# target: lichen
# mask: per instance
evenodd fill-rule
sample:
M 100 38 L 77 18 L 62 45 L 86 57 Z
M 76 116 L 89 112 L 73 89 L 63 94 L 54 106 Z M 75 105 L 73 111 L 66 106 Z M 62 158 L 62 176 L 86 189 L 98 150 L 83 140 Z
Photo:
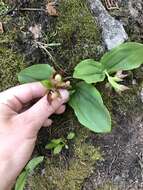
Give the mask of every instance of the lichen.
M 60 156 L 57 158 L 47 159 L 45 165 L 45 173 L 42 177 L 40 174 L 31 176 L 29 179 L 29 187 L 33 190 L 37 190 L 42 189 L 42 190 L 46 189 L 51 190 L 80 190 L 83 182 L 85 178 L 89 177 L 89 176 L 95 167 L 94 164 L 95 164 L 97 160 L 101 160 L 102 158 L 99 148 L 96 148 L 90 144 L 86 143 L 86 137 L 88 137 L 89 131 L 83 128 L 82 129 L 78 131 L 78 134 L 75 140 L 74 149 L 73 153 L 72 158 L 71 158 L 65 162 L 67 163 L 63 165 L 61 164 L 65 158 Z
M 18 83 L 17 76 L 18 72 L 24 67 L 23 61 L 24 62 L 22 57 L 19 55 L 18 55 L 10 49 L 6 48 L 0 48 L 0 91 L 2 91 L 17 84 Z
M 114 185 L 111 183 L 107 183 L 103 185 L 101 185 L 103 186 L 96 189 L 97 190 L 119 190 L 119 188 L 115 185 Z

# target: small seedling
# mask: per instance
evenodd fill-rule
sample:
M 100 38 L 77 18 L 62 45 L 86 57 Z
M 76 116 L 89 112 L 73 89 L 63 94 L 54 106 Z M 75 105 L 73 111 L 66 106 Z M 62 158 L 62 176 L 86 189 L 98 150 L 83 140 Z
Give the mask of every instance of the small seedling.
M 143 62 L 143 44 L 131 42 L 129 42 L 121 45 L 106 53 L 101 57 L 100 61 L 96 61 L 92 59 L 87 59 L 82 61 L 76 66 L 74 70 L 73 77 L 76 80 L 72 80 L 72 86 L 69 81 L 65 81 L 63 77 L 59 74 L 48 64 L 44 64 L 34 65 L 20 72 L 18 78 L 21 83 L 27 83 L 36 81 L 40 81 L 47 89 L 47 96 L 49 103 L 52 103 L 53 99 L 60 95 L 59 92 L 59 88 L 68 89 L 71 93 L 69 104 L 73 109 L 80 123 L 94 132 L 99 133 L 106 133 L 111 131 L 111 119 L 110 114 L 103 102 L 102 98 L 99 91 L 95 87 L 96 83 L 101 82 L 107 79 L 110 85 L 119 93 L 130 88 L 120 84 L 126 76 L 121 72 L 131 70 L 139 67 Z M 60 148 L 64 146 L 62 141 Z M 83 81 L 76 81 L 78 79 Z
M 22 173 L 21 173 L 17 179 L 15 186 L 15 190 L 23 190 L 26 184 L 27 179 L 28 177 L 38 165 L 42 162 L 43 162 L 44 157 L 43 156 L 39 156 L 39 157 L 34 158 L 30 161 L 28 163 Z
M 67 137 L 66 138 L 62 138 L 54 139 L 51 140 L 50 143 L 47 144 L 45 148 L 51 150 L 52 150 L 54 155 L 59 154 L 62 150 L 64 148 L 68 149 L 68 141 L 73 139 L 75 137 L 75 133 L 71 132 L 67 135 Z

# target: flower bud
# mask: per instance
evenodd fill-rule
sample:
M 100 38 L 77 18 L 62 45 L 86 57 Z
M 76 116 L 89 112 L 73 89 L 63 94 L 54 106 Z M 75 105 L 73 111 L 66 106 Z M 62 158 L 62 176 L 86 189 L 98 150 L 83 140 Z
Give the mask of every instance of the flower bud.
M 70 86 L 70 81 L 66 81 L 67 88 L 68 87 Z
M 57 82 L 61 82 L 62 80 L 62 76 L 60 74 L 56 74 L 54 78 Z
M 115 76 L 116 77 L 120 79 L 123 79 L 129 75 L 127 74 L 123 74 L 123 71 L 121 70 L 117 72 Z

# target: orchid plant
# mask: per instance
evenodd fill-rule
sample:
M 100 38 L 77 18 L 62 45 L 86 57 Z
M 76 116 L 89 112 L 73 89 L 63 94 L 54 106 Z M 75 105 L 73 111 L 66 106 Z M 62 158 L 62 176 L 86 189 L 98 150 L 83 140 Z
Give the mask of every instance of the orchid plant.
M 47 64 L 42 64 L 34 65 L 23 70 L 19 73 L 18 78 L 21 84 L 26 83 L 32 82 L 39 81 L 47 88 L 47 98 L 50 104 L 56 97 L 60 96 L 59 91 L 60 88 L 68 89 L 71 93 L 70 99 L 68 103 L 73 109 L 80 123 L 84 126 L 88 128 L 92 131 L 98 133 L 106 133 L 111 131 L 111 119 L 110 114 L 103 102 L 100 92 L 95 88 L 96 84 L 103 81 L 104 81 L 106 77 L 110 85 L 119 93 L 130 88 L 119 83 L 128 75 L 124 75 L 123 72 L 124 71 L 132 70 L 139 67 L 143 62 L 143 44 L 132 42 L 128 42 L 121 45 L 106 53 L 101 57 L 100 61 L 96 61 L 92 59 L 87 59 L 82 61 L 75 67 L 73 75 L 75 82 L 66 81 L 62 75 L 57 72 L 54 68 Z

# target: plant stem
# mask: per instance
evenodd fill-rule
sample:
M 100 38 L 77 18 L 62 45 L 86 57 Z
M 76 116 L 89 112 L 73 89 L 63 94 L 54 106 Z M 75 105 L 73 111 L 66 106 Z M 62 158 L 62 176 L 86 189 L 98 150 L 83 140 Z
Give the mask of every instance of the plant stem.
M 108 72 L 105 70 L 104 72 L 108 79 L 110 77 Z

